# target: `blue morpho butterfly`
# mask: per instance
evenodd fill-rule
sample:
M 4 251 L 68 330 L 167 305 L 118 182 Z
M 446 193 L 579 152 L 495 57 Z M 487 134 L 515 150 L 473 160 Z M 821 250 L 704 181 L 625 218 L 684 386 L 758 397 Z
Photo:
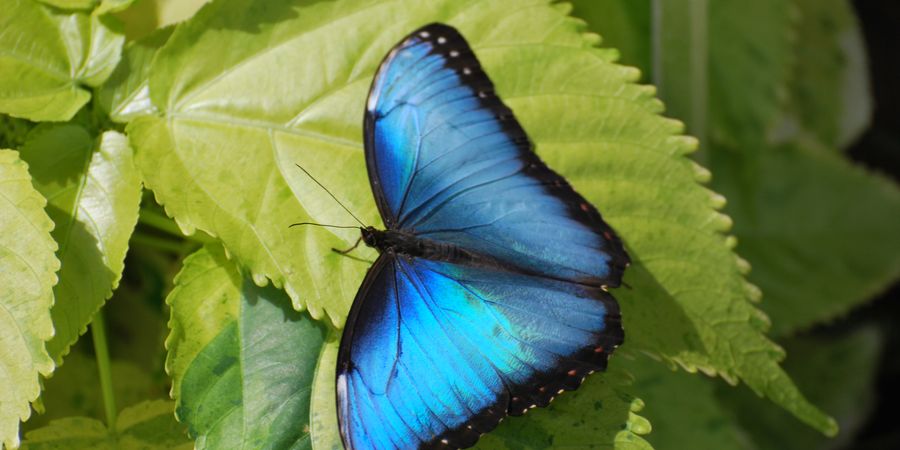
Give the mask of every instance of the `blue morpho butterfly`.
M 465 39 L 452 27 L 433 23 L 414 32 L 392 49 L 381 64 L 369 92 L 364 121 L 365 156 L 371 187 L 386 230 L 363 226 L 361 240 L 380 252 L 353 301 L 340 344 L 337 371 L 337 401 L 341 437 L 347 449 L 465 448 L 473 445 L 481 434 L 493 429 L 507 415 L 522 415 L 530 407 L 547 405 L 559 392 L 576 389 L 588 373 L 605 369 L 608 357 L 623 340 L 618 304 L 606 288 L 618 286 L 629 260 L 621 243 L 596 209 L 539 159 L 523 129 L 498 96 Z

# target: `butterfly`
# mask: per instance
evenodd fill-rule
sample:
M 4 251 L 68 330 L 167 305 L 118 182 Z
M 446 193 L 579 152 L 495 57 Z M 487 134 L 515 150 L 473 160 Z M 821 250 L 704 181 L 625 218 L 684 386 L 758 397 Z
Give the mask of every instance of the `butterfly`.
M 401 41 L 384 58 L 371 85 L 364 118 L 365 157 L 371 187 L 386 230 L 361 226 L 361 240 L 381 253 L 367 273 L 350 310 L 339 348 L 336 386 L 340 434 L 346 449 L 397 449 L 464 448 L 474 445 L 480 435 L 493 429 L 506 415 L 521 415 L 534 406 L 546 406 L 559 392 L 576 389 L 588 373 L 605 369 L 609 355 L 624 341 L 619 308 L 606 288 L 618 286 L 629 259 L 618 237 L 595 209 L 560 176 L 543 164 L 511 110 L 503 104 L 465 39 L 449 25 L 433 24 L 420 28 Z

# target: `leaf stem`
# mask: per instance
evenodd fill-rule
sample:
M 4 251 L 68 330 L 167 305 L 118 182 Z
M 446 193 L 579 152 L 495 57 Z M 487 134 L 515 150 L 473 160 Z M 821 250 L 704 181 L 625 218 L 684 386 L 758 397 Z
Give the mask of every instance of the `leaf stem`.
M 174 236 L 181 238 L 187 238 L 181 231 L 172 219 L 153 209 L 145 207 L 142 207 L 139 211 L 139 223 Z
M 114 434 L 116 428 L 117 412 L 115 399 L 112 382 L 110 359 L 108 348 L 103 311 L 101 308 L 95 315 L 91 324 L 91 329 L 101 385 L 107 427 L 110 432 Z
M 184 249 L 184 242 L 192 242 L 188 240 L 180 241 L 176 241 L 139 232 L 135 232 L 131 237 L 131 241 L 136 244 L 178 254 L 182 254 Z
M 153 208 L 143 207 L 139 211 L 139 223 L 146 226 L 178 238 L 180 240 L 203 245 L 214 241 L 211 237 L 202 232 L 198 231 L 191 235 L 185 235 L 174 221 L 174 220 Z M 148 244 L 151 240 L 157 243 L 150 245 L 159 247 L 166 250 L 174 250 L 173 245 L 170 240 L 166 245 L 161 246 L 155 244 L 161 244 L 164 240 L 159 238 L 151 238 L 145 234 L 146 239 L 141 243 Z

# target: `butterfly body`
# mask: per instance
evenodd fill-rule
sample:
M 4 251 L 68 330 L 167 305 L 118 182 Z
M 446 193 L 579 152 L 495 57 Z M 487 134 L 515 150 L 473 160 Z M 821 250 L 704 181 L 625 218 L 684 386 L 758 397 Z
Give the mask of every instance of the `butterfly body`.
M 364 278 L 348 316 L 339 348 L 336 385 L 340 431 L 346 449 L 448 449 L 469 447 L 508 415 L 521 415 L 534 406 L 545 406 L 562 391 L 577 389 L 586 375 L 605 368 L 610 354 L 624 339 L 617 304 L 607 288 L 619 286 L 628 258 L 620 241 L 593 206 L 541 160 L 511 110 L 501 102 L 470 47 L 454 28 L 434 23 L 411 33 L 387 55 L 375 76 L 366 105 L 364 136 L 367 168 L 374 198 L 387 229 L 361 228 L 362 240 L 381 253 Z
M 448 244 L 418 237 L 413 233 L 397 230 L 379 230 L 371 226 L 360 229 L 363 242 L 368 246 L 377 249 L 380 253 L 389 252 L 396 255 L 408 257 L 423 257 L 428 259 L 460 262 L 477 260 L 478 257 L 452 244 Z

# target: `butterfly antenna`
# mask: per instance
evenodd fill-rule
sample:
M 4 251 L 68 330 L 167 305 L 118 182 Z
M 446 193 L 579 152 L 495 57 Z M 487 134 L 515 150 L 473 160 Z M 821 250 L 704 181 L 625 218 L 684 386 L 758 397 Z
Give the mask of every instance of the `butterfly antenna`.
M 356 220 L 363 228 L 367 226 L 354 214 L 339 200 L 323 185 L 304 168 L 298 164 L 294 164 L 308 176 L 345 210 L 348 214 Z M 345 227 L 326 225 L 322 225 L 338 228 L 358 228 L 356 227 Z M 304 224 L 313 224 L 311 223 L 301 223 Z

